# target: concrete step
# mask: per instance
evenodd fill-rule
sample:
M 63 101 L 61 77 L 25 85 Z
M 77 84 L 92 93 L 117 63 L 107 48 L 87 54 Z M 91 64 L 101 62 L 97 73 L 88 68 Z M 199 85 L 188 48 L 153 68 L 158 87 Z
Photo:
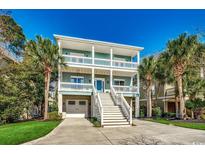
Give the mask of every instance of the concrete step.
M 121 106 L 115 105 L 110 106 L 109 104 L 108 106 L 106 105 L 102 106 L 105 108 L 121 108 Z
M 103 120 L 122 120 L 126 119 L 127 121 L 127 118 L 125 117 L 103 117 Z
M 121 127 L 131 127 L 131 125 L 127 124 L 123 125 L 103 125 L 104 128 L 108 128 Z
M 125 116 L 121 114 L 117 115 L 109 114 L 103 115 L 105 117 L 111 117 L 109 118 L 118 117 L 123 117 Z
M 104 110 L 104 113 L 109 113 L 107 112 L 111 113 L 109 112 L 114 113 L 119 112 L 124 113 L 120 110 L 111 110 L 107 109 L 109 110 Z
M 127 122 L 127 119 L 104 119 L 103 121 L 104 123 L 115 122 Z
M 130 125 L 128 121 L 126 122 L 120 122 L 114 121 L 116 122 L 103 122 L 103 126 L 107 126 L 120 125 Z
M 116 113 L 112 112 L 107 112 L 109 113 L 105 112 L 107 113 L 103 113 L 103 115 L 124 115 L 120 112 L 114 112 Z

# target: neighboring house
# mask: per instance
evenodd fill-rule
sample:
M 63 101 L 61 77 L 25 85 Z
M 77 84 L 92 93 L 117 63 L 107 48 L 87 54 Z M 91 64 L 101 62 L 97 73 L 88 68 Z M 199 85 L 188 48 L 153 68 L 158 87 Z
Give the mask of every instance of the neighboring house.
M 152 89 L 152 96 L 153 106 L 159 106 L 163 112 L 169 112 L 176 113 L 176 117 L 178 117 L 180 108 L 179 100 L 175 93 L 177 89 L 176 88 L 174 84 L 169 84 L 165 83 L 164 85 L 160 85 L 158 89 L 157 90 L 158 85 L 154 85 Z M 143 87 L 140 87 L 140 105 L 141 107 L 145 106 L 145 107 L 147 106 L 146 91 L 145 87 L 141 86 Z M 204 67 L 201 67 L 200 71 L 200 77 L 204 79 L 205 79 L 205 71 Z M 204 92 L 199 92 L 201 93 L 197 95 L 198 98 L 202 98 L 203 99 Z M 185 100 L 187 100 L 189 99 L 188 96 L 185 96 Z M 140 84 L 143 85 L 143 83 Z
M 65 66 L 59 66 L 58 97 L 58 105 L 59 113 L 62 113 L 63 118 L 70 117 L 95 117 L 100 121 L 102 126 L 128 126 L 132 124 L 132 110 L 135 110 L 135 117 L 139 117 L 139 75 L 137 70 L 140 59 L 140 51 L 144 48 L 100 41 L 78 38 L 70 37 L 58 35 L 54 35 L 59 47 L 59 52 L 64 58 Z M 133 85 L 133 78 L 137 75 L 138 85 Z M 135 97 L 135 103 L 131 102 Z

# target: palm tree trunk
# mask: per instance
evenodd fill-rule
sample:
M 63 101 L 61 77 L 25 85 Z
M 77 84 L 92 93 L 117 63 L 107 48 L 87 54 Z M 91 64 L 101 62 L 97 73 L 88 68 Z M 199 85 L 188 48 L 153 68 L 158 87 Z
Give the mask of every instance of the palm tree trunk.
M 152 97 L 151 94 L 152 96 L 151 91 L 152 93 L 151 88 L 151 84 L 148 88 L 147 93 L 147 117 L 152 117 Z
M 47 71 L 45 73 L 45 96 L 44 111 L 44 120 L 47 120 L 48 118 L 48 99 L 49 91 L 50 77 L 50 73 L 51 72 Z
M 178 76 L 177 81 L 179 94 L 180 106 L 180 111 L 179 118 L 182 119 L 184 118 L 185 108 L 185 104 L 183 94 L 182 78 L 182 77 L 183 76 Z

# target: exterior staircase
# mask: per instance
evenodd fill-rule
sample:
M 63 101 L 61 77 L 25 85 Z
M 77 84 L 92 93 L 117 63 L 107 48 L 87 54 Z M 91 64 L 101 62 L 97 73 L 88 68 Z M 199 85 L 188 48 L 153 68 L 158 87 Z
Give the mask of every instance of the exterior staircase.
M 125 127 L 130 126 L 129 122 L 126 116 L 124 116 L 121 106 L 115 104 L 110 94 L 111 93 L 100 93 L 99 96 L 100 96 L 103 109 L 103 127 Z

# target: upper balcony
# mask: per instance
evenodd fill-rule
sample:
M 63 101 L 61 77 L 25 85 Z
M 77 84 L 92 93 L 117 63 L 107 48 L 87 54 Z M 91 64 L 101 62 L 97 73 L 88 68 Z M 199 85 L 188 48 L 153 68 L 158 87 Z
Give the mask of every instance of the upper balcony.
M 70 65 L 83 66 L 102 67 L 107 68 L 122 69 L 126 69 L 135 71 L 136 70 L 140 60 L 140 51 L 144 49 L 141 47 L 134 46 L 130 45 L 126 45 L 120 44 L 101 41 L 87 39 L 71 37 L 59 35 L 54 35 L 58 43 L 59 48 L 59 52 L 65 57 L 65 63 L 69 64 Z M 62 51 L 64 50 L 68 50 L 66 52 Z
M 135 70 L 137 69 L 138 63 L 136 62 L 131 62 L 116 60 L 107 59 L 97 58 L 87 57 L 79 56 L 67 55 L 63 54 L 64 59 L 66 64 L 75 65 L 84 65 L 96 67 L 107 67 L 111 68 L 126 69 L 131 69 Z

